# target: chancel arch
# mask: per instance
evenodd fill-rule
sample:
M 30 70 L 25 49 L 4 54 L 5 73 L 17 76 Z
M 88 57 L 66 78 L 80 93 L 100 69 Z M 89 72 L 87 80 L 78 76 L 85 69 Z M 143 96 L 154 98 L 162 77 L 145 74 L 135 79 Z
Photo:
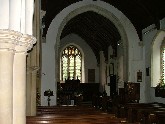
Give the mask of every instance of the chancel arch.
M 59 57 L 60 37 L 62 31 L 67 22 L 78 14 L 89 11 L 93 11 L 103 16 L 104 16 L 114 23 L 114 24 L 117 28 L 121 36 L 121 40 L 123 41 L 123 49 L 124 53 L 123 62 L 124 67 L 123 65 L 124 70 L 123 75 L 123 80 L 131 80 L 133 81 L 134 79 L 132 75 L 134 75 L 134 71 L 133 73 L 129 72 L 131 71 L 131 66 L 134 66 L 131 63 L 132 60 L 141 53 L 134 53 L 130 52 L 130 51 L 135 48 L 133 46 L 138 44 L 139 40 L 139 38 L 134 27 L 127 17 L 120 11 L 105 2 L 99 1 L 82 1 L 73 4 L 67 7 L 60 12 L 52 21 L 52 22 L 49 27 L 46 37 L 46 45 L 43 45 L 43 49 L 51 47 L 47 52 L 48 54 L 53 53 L 51 57 L 49 58 L 46 57 L 48 59 L 54 63 L 56 63 L 50 68 L 54 68 L 55 69 L 51 71 L 46 68 L 44 62 L 45 57 L 42 56 L 43 60 L 43 72 L 49 73 L 53 73 L 55 75 L 49 78 L 53 83 L 59 81 L 59 79 L 60 79 L 58 75 L 59 69 L 59 62 L 57 58 Z M 50 82 L 45 79 L 47 78 L 42 78 L 42 83 L 43 86 L 41 90 L 44 91 L 45 84 L 43 82 Z M 52 46 L 55 46 L 53 50 Z M 133 53 L 136 56 L 132 56 Z M 55 98 L 57 96 L 54 96 L 54 100 Z M 132 46 L 133 47 L 128 47 L 128 46 Z M 43 56 L 46 56 L 46 52 L 45 55 Z M 56 101 L 55 103 L 52 104 L 56 104 Z M 43 98 L 42 101 L 44 100 Z

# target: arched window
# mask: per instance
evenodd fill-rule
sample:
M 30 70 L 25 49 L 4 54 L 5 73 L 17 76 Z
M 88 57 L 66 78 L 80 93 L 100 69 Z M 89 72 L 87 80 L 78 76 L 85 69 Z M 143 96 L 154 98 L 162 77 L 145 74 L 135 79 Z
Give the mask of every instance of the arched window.
M 81 76 L 82 60 L 82 55 L 79 49 L 73 45 L 71 45 L 67 47 L 62 51 L 61 60 L 61 77 L 63 82 L 64 80 L 69 78 L 70 79 L 79 79 L 81 82 L 82 74 Z
M 160 78 L 161 80 L 165 78 L 165 31 L 161 31 L 157 33 L 153 41 L 152 46 L 151 61 L 151 85 L 152 87 L 156 87 L 160 82 Z
M 161 46 L 161 79 L 164 81 L 165 81 L 165 45 L 164 40 Z M 164 83 L 165 83 L 165 82 L 164 82 Z

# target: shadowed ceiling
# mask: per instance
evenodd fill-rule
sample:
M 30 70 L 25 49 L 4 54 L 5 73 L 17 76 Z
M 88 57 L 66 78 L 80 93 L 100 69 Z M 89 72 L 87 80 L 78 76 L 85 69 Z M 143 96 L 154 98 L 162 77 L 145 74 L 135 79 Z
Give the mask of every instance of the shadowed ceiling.
M 116 50 L 117 46 L 117 42 L 121 39 L 117 29 L 116 28 L 112 22 L 103 16 L 91 11 L 89 11 L 78 15 L 69 21 L 64 28 L 60 38 L 62 38 L 71 33 L 74 33 L 78 35 L 87 42 L 95 54 L 98 61 L 99 61 L 99 51 L 103 50 L 106 58 L 107 60 L 107 49 L 109 45 L 113 45 L 111 46 Z M 159 21 L 160 20 L 165 17 L 165 0 L 102 0 L 110 4 L 119 10 L 126 15 L 129 20 L 131 21 L 135 28 L 137 32 L 140 39 L 142 40 L 142 36 L 141 31 L 145 28 L 152 24 L 155 24 L 158 30 L 160 28 Z M 47 30 L 51 22 L 55 17 L 58 13 L 71 4 L 82 0 L 41 0 L 41 9 L 47 12 L 43 20 L 44 25 L 45 23 L 45 27 L 43 31 L 43 37 L 45 37 L 47 32 Z

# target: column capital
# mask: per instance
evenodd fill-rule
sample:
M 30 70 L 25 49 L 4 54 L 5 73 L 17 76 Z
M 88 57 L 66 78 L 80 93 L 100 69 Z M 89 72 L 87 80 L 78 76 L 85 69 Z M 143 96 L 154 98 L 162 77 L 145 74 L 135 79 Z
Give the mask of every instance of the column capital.
M 32 45 L 36 43 L 36 38 L 31 35 L 25 34 L 23 34 L 18 40 L 16 44 L 15 49 L 16 53 L 25 53 L 30 50 L 32 50 L 30 49 L 34 46 Z
M 13 51 L 15 50 L 17 52 L 25 53 L 31 49 L 36 42 L 36 38 L 32 36 L 27 34 L 23 34 L 17 31 L 6 29 L 0 29 L 0 50 L 3 51 L 1 50 L 6 51 Z
M 0 50 L 3 51 L 14 51 L 15 49 L 15 45 L 17 41 L 22 35 L 22 33 L 15 31 L 7 29 L 0 29 Z

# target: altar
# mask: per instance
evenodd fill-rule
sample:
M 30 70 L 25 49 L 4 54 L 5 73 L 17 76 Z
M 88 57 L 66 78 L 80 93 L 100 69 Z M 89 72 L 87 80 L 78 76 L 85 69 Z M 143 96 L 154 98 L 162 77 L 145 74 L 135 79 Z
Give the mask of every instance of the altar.
M 78 80 L 70 80 L 63 83 L 58 83 L 58 93 L 57 91 L 58 104 L 64 105 L 62 104 L 64 104 L 68 105 L 73 104 L 73 100 L 74 101 L 74 105 L 80 105 L 82 101 L 83 102 L 88 101 L 92 101 L 92 99 L 93 95 L 99 92 L 99 85 L 101 84 L 97 83 L 80 83 L 80 81 Z

